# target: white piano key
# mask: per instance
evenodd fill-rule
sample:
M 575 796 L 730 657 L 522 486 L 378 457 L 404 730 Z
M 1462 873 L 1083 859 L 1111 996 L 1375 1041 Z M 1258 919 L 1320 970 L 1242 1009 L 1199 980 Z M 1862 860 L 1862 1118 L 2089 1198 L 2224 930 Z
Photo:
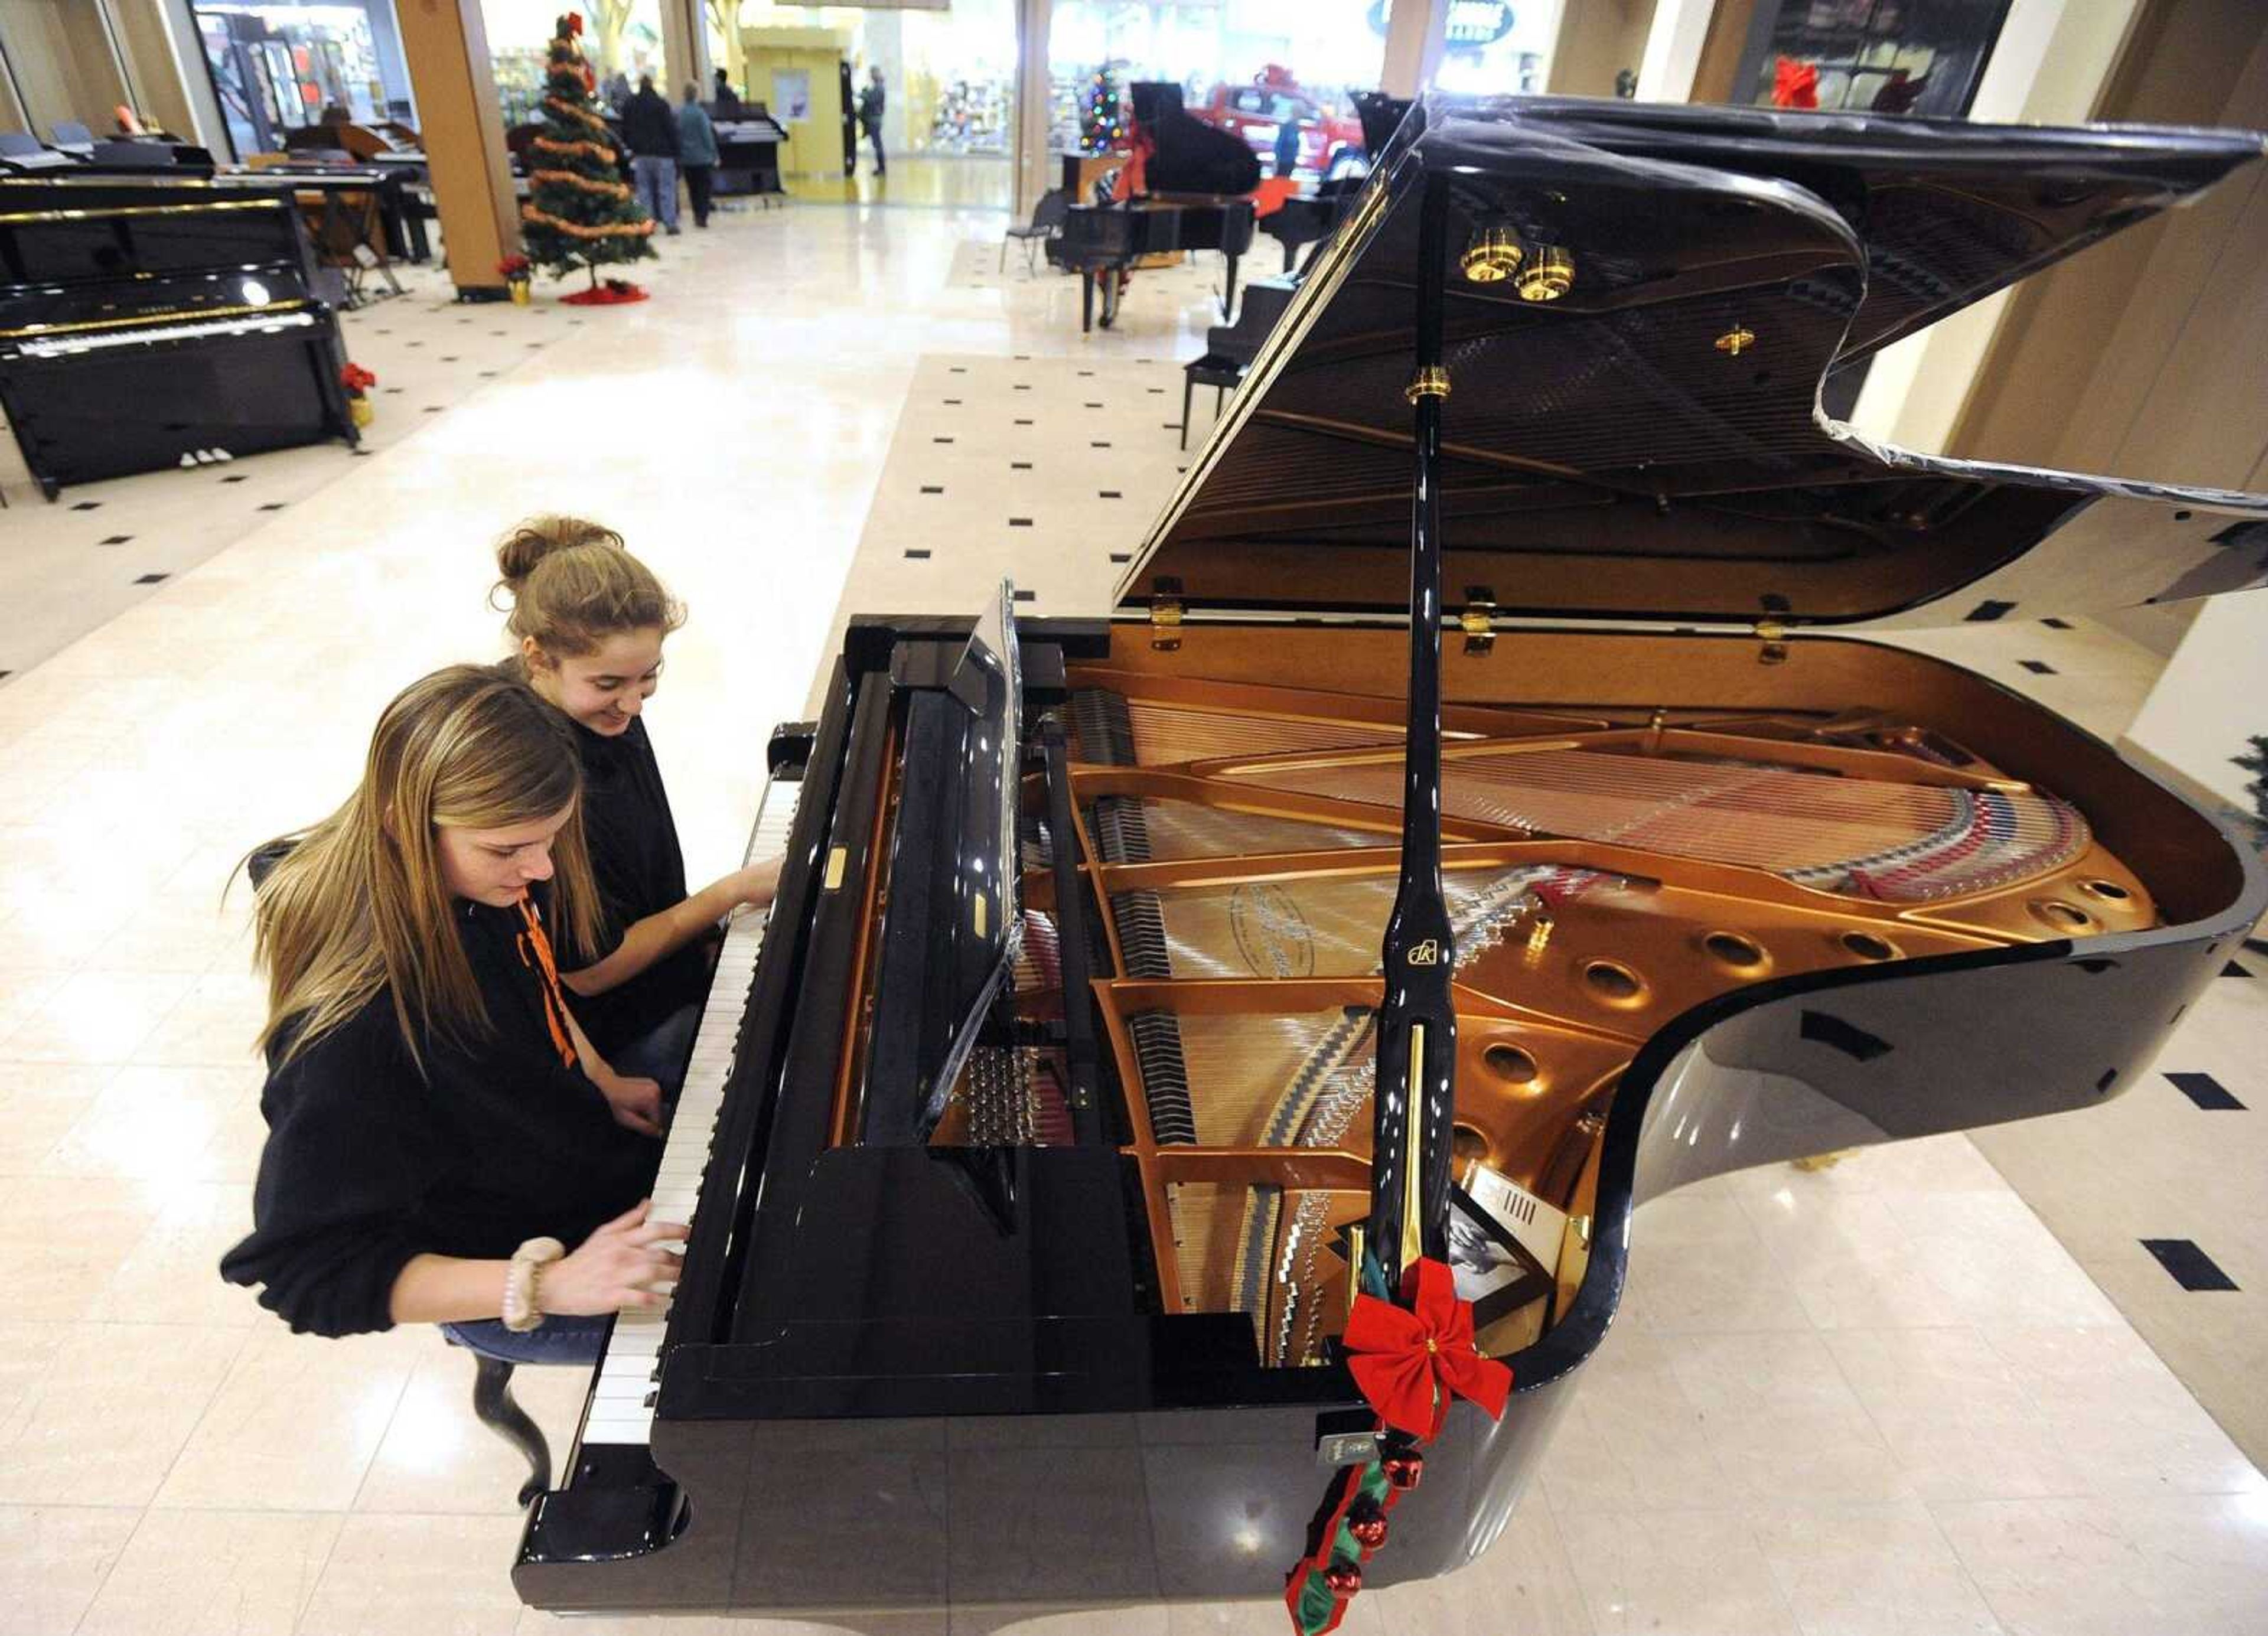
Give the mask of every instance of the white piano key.
M 655 1179 L 652 1218 L 693 1226 L 739 1041 L 739 1034 L 761 958 L 768 914 L 738 913 L 730 921 Z M 606 1352 L 596 1368 L 582 1435 L 585 1443 L 650 1443 L 662 1349 L 667 1332 L 669 1303 L 657 1308 L 626 1311 L 618 1316 Z M 744 860 L 753 862 L 784 851 L 793 820 L 801 785 L 791 782 L 768 784 Z

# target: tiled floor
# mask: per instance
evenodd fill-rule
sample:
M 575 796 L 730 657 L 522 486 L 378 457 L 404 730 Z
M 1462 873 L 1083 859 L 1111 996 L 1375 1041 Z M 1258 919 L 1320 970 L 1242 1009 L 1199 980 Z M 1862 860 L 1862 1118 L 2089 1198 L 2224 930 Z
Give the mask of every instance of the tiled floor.
M 211 1271 L 245 1220 L 260 1134 L 240 897 L 215 910 L 230 864 L 251 843 L 324 812 L 350 785 L 375 707 L 410 675 L 497 648 L 486 542 L 523 512 L 572 509 L 615 522 L 691 605 L 651 718 L 695 873 L 724 867 L 746 831 L 769 725 L 800 713 L 834 608 L 963 608 L 1005 570 L 1049 613 L 1096 609 L 1177 468 L 1178 361 L 1202 344 L 1211 268 L 1140 280 L 1119 329 L 1079 336 L 1075 283 L 995 273 L 997 217 L 794 206 L 674 240 L 648 305 L 605 312 L 271 513 L 232 518 L 218 548 L 0 690 L 0 1632 L 536 1632 L 556 1622 L 519 1609 L 509 1586 L 515 1459 L 468 1416 L 469 1365 L 423 1330 L 340 1343 L 292 1338 Z M 1640 1220 L 1631 1301 L 1507 1535 L 1479 1563 L 1440 1582 L 1366 1595 L 1347 1624 L 1356 1632 L 2235 1632 L 2268 1629 L 2268 1483 L 2166 1366 L 2199 1301 L 2249 1301 L 2264 1283 L 2252 1109 L 2264 1102 L 2255 985 L 2228 978 L 2174 1041 L 2164 1066 L 2213 1073 L 2248 1109 L 2207 1112 L 2168 1085 L 2139 1089 L 2115 1110 L 1991 1135 L 1981 1144 L 2043 1204 L 2038 1215 L 1966 1139 L 1865 1152 L 1817 1174 L 1777 1168 L 1712 1182 L 1650 1205 Z M 2148 681 L 2141 650 L 2084 626 L 1962 636 L 1960 656 L 2100 726 Z M 1257 1604 L 1044 1613 L 973 1610 L 865 1629 L 1047 1633 L 1276 1631 L 1281 1610 Z M 2193 1237 L 2245 1287 L 2237 1296 L 2184 1293 L 2128 1242 Z M 537 1371 L 522 1396 L 558 1442 L 579 1408 L 580 1378 Z M 2264 1325 L 2248 1320 L 2198 1366 L 2236 1389 Z M 723 1623 L 622 1619 L 559 1630 L 715 1632 Z M 151 499 L 153 528 L 201 527 L 196 505 Z M 841 1625 L 776 1621 L 730 1628 L 803 1633 Z

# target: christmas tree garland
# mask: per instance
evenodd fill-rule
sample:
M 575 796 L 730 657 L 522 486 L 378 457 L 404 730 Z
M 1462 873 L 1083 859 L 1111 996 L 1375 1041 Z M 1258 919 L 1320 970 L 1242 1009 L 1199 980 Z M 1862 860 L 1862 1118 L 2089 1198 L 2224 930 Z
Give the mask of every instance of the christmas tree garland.
M 541 182 L 555 182 L 575 188 L 585 192 L 624 199 L 632 197 L 632 190 L 627 184 L 586 179 L 567 171 L 538 169 L 530 173 L 531 181 Z
M 645 237 L 653 232 L 655 225 L 651 219 L 635 224 L 615 224 L 594 227 L 573 223 L 554 217 L 531 204 L 523 207 L 522 218 L 525 222 L 538 224 L 579 240 L 595 240 L 622 236 Z

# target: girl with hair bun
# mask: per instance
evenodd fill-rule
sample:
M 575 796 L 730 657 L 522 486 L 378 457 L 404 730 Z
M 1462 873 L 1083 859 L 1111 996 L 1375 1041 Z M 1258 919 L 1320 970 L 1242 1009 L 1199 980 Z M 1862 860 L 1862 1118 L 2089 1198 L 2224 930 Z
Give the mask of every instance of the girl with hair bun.
M 641 712 L 659 684 L 664 640 L 684 622 L 684 611 L 611 528 L 572 517 L 541 517 L 519 525 L 497 548 L 500 580 L 490 594 L 509 605 L 506 627 L 518 649 L 502 668 L 524 680 L 571 723 L 585 782 L 584 823 L 599 895 L 599 933 L 564 950 L 563 981 L 576 996 L 575 1009 L 599 1050 L 622 1070 L 655 1077 L 673 1091 L 681 1080 L 707 993 L 716 927 L 738 907 L 769 904 L 777 879 L 777 859 L 738 870 L 689 895 L 673 814 Z
M 259 1300 L 299 1330 L 336 1336 L 430 1321 L 479 1351 L 561 1362 L 596 1356 L 608 1314 L 658 1303 L 652 1286 L 672 1277 L 666 1245 L 685 1229 L 646 1220 L 644 1198 L 658 1162 L 659 1086 L 616 1075 L 589 1045 L 562 994 L 549 939 L 593 936 L 594 895 L 578 815 L 582 777 L 570 729 L 530 689 L 485 667 L 459 666 L 431 674 L 399 694 L 379 718 L 356 792 L 328 819 L 256 852 L 255 961 L 269 980 L 262 1111 L 269 1127 L 254 1196 L 255 1227 L 221 1263 L 229 1281 L 263 1286 Z

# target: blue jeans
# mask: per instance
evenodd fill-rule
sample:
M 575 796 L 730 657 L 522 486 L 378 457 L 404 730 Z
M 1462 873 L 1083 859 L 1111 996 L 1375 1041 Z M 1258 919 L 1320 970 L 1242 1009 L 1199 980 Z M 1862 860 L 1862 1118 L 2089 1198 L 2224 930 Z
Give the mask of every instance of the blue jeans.
M 644 1036 L 615 1047 L 608 1062 L 619 1076 L 652 1078 L 660 1084 L 665 1102 L 673 1102 L 681 1090 L 701 1017 L 700 1008 L 689 1004 L 669 1016 Z
M 648 215 L 671 232 L 677 231 L 679 217 L 677 160 L 666 156 L 637 155 L 633 158 L 633 175 L 638 201 Z
M 499 1319 L 442 1323 L 438 1327 L 450 1342 L 479 1354 L 519 1364 L 591 1367 L 602 1354 L 613 1317 L 608 1315 L 586 1316 L 549 1315 L 536 1329 L 520 1334 L 507 1330 Z

